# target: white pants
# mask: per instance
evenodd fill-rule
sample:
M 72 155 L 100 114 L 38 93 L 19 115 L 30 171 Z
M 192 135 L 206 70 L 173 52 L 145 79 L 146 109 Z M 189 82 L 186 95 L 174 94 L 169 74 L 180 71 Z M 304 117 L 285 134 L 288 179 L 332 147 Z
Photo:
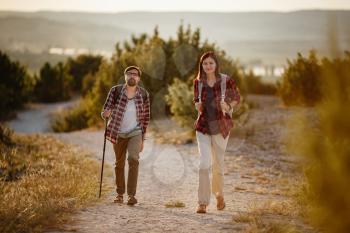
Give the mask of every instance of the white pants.
M 209 205 L 210 202 L 211 190 L 214 195 L 219 196 L 223 196 L 224 174 L 224 156 L 229 136 L 229 134 L 225 139 L 221 134 L 211 135 L 204 134 L 196 130 L 196 135 L 197 139 L 199 152 L 200 156 L 199 169 L 199 177 L 198 200 L 198 204 L 202 204 Z M 210 179 L 209 175 L 211 166 L 212 168 L 212 191 L 210 185 Z

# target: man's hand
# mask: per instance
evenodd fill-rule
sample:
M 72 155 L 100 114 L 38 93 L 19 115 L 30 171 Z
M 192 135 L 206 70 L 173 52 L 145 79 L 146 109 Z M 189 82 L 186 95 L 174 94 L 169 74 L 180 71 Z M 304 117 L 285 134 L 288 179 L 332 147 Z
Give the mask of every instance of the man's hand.
M 111 110 L 106 109 L 102 114 L 102 115 L 105 119 L 109 118 L 111 114 Z
M 195 107 L 197 111 L 201 113 L 203 110 L 202 103 L 198 102 L 196 104 L 195 102 Z

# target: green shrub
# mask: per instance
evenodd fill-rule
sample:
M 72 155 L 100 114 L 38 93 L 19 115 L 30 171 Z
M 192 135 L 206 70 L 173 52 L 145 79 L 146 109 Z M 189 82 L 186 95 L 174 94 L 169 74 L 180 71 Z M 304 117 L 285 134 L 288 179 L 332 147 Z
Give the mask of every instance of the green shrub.
M 56 66 L 52 67 L 48 62 L 44 64 L 40 71 L 40 76 L 35 85 L 34 90 L 35 101 L 46 102 L 53 102 L 65 100 L 69 99 L 71 90 L 69 84 L 70 86 L 70 78 L 65 72 L 64 68 L 63 63 L 59 62 Z
M 75 58 L 69 58 L 65 64 L 65 68 L 67 72 L 72 78 L 71 86 L 74 91 L 82 92 L 83 95 L 87 94 L 93 84 L 94 80 L 93 78 L 95 73 L 98 71 L 99 67 L 102 62 L 102 56 L 86 54 L 82 54 Z M 90 80 L 85 81 L 86 77 Z
M 282 76 L 282 80 L 278 82 L 278 92 L 283 101 L 285 105 L 289 106 L 292 105 L 297 105 L 312 106 L 321 100 L 320 83 L 321 69 L 321 65 L 314 51 L 311 51 L 308 58 L 303 57 L 301 54 L 298 54 L 298 58 L 292 61 L 288 61 L 288 66 Z
M 88 73 L 88 74 L 84 76 L 82 83 L 82 90 L 81 92 L 83 96 L 86 96 L 87 95 L 89 91 L 91 91 L 94 85 L 96 80 L 96 76 L 90 73 Z
M 17 62 L 11 61 L 7 54 L 0 51 L 0 106 L 0 120 L 6 118 L 15 110 L 21 107 L 24 103 L 28 101 L 31 90 L 32 89 L 33 81 L 26 71 L 28 70 Z
M 170 106 L 170 110 L 176 122 L 178 122 L 181 126 L 186 127 L 192 127 L 197 116 L 197 112 L 194 107 L 193 100 L 193 84 L 190 88 L 187 83 L 179 79 L 175 79 L 173 84 L 169 86 L 168 91 L 168 95 L 165 96 L 167 104 Z
M 71 131 L 78 130 L 88 127 L 88 121 L 87 110 L 85 106 L 81 104 L 77 106 L 79 107 L 67 109 L 55 114 L 51 121 L 51 127 L 53 131 L 58 132 L 67 132 Z

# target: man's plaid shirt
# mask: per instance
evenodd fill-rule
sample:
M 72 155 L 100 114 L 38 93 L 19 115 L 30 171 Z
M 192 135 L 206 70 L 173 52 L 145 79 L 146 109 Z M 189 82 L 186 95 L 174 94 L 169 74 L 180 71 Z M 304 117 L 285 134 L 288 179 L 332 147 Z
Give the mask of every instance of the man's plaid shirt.
M 233 122 L 230 115 L 227 113 L 223 115 L 220 105 L 221 99 L 221 76 L 217 78 L 216 82 L 213 87 L 216 104 L 216 114 L 219 127 L 220 131 L 224 138 L 228 136 L 230 131 L 233 126 Z M 240 95 L 235 82 L 232 78 L 226 77 L 226 89 L 225 102 L 230 103 L 234 101 L 240 102 Z M 200 132 L 204 134 L 209 134 L 209 127 L 207 117 L 205 111 L 202 111 L 198 116 L 197 120 L 195 122 L 195 129 Z M 199 80 L 195 78 L 194 83 L 194 100 L 193 98 L 194 103 L 199 102 Z M 203 86 L 201 96 L 201 100 L 204 108 L 205 104 L 207 93 L 206 89 L 207 83 L 205 79 L 202 79 Z
M 126 108 L 128 102 L 128 98 L 126 94 L 126 84 L 113 86 L 110 90 L 106 100 L 103 107 L 103 111 L 107 110 L 105 109 L 111 110 L 111 114 L 108 123 L 106 131 L 106 138 L 113 143 L 116 143 Z M 142 133 L 144 137 L 150 120 L 150 105 L 149 94 L 144 88 L 137 86 L 136 89 L 135 101 L 137 116 L 137 120 L 141 127 Z

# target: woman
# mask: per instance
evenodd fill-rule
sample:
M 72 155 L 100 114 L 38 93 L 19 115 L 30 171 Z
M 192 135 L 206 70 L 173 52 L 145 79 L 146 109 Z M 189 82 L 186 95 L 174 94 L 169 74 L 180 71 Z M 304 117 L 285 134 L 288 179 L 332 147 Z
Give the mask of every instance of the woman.
M 223 210 L 225 207 L 223 192 L 224 176 L 224 156 L 229 136 L 230 129 L 233 127 L 230 111 L 233 107 L 239 103 L 240 99 L 234 80 L 223 74 L 219 74 L 219 64 L 214 52 L 207 52 L 202 55 L 200 59 L 197 78 L 194 81 L 194 99 L 195 107 L 199 114 L 195 124 L 196 134 L 200 156 L 199 169 L 198 207 L 196 213 L 206 213 L 206 208 L 209 204 L 210 200 L 211 192 L 217 197 L 217 210 Z M 210 187 L 210 183 L 209 170 L 212 164 L 212 187 Z

